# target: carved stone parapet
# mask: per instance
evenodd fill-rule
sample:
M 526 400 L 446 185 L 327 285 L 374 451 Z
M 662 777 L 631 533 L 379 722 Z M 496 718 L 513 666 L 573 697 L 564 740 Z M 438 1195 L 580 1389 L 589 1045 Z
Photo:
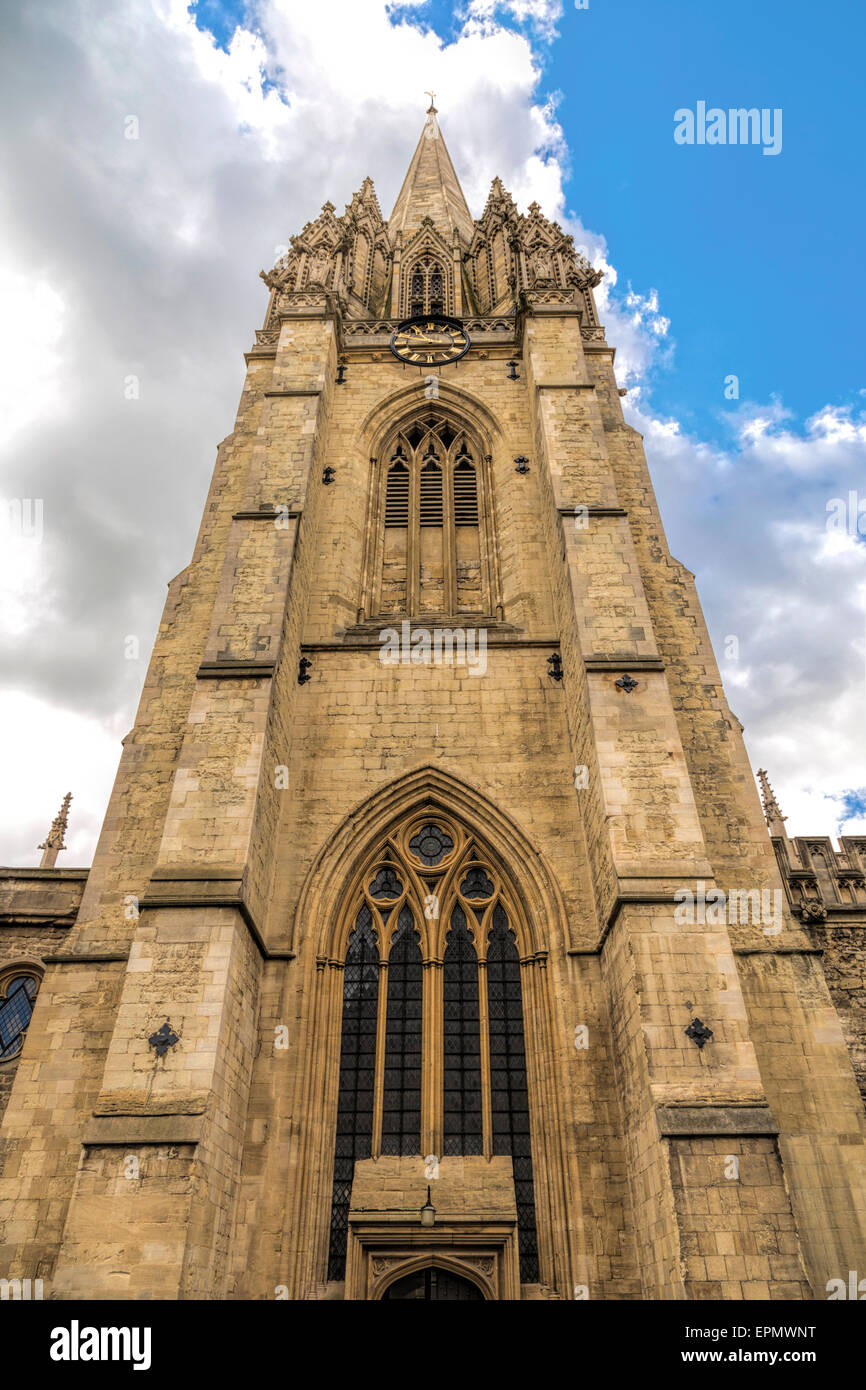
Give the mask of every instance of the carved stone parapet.
M 567 304 L 576 303 L 576 292 L 574 288 L 545 287 L 526 290 L 521 294 L 522 301 L 528 306 L 536 304 Z
M 290 315 L 300 309 L 308 307 L 326 307 L 330 296 L 325 289 L 313 289 L 283 293 L 279 295 L 275 305 L 275 312 L 278 316 Z

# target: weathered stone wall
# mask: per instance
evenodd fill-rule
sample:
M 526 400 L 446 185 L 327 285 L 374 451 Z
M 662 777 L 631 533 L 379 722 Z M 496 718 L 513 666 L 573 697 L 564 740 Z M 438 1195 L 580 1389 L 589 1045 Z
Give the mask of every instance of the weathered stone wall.
M 833 921 L 812 928 L 812 933 L 824 952 L 822 964 L 830 995 L 838 1015 L 861 1095 L 866 1103 L 866 922 L 845 923 Z
M 0 1266 L 9 1271 L 7 1277 L 44 1277 L 49 1295 L 73 1185 L 82 1154 L 81 1138 L 96 1099 L 117 1007 L 123 971 L 122 963 L 81 961 L 47 966 L 0 1131 Z
M 74 923 L 88 876 L 88 870 L 11 868 L 0 870 L 0 922 L 3 938 L 12 941 L 25 939 L 10 935 L 10 928 L 68 927 Z M 53 938 L 46 938 L 46 949 Z
M 66 935 L 64 950 L 76 960 L 47 969 L 5 1117 L 2 1136 L 4 1158 L 0 1180 L 0 1259 L 8 1269 L 38 1268 L 39 1275 L 51 1280 L 82 1151 L 82 1141 L 98 1098 L 124 979 L 124 970 L 159 847 L 199 665 L 202 660 L 234 512 L 240 507 L 270 364 L 251 359 L 234 433 L 221 445 L 192 562 L 171 584 L 133 731 L 128 736 L 76 924 Z M 104 1274 L 116 1268 L 107 1234 Z M 21 1164 L 26 1161 L 27 1179 L 21 1178 Z
M 72 924 L 78 911 L 87 877 L 87 870 L 0 869 L 0 971 L 4 972 L 11 966 L 32 966 L 41 978 L 47 959 L 64 950 Z M 19 1066 L 20 1054 L 0 1063 L 0 1121 L 5 1111 Z
M 78 1173 L 53 1286 L 56 1297 L 209 1297 L 223 1294 L 238 1177 L 250 1069 L 256 1046 L 259 952 L 232 908 L 196 911 L 145 911 L 133 944 L 100 1091 L 84 1135 L 85 1161 Z M 170 1023 L 178 1040 L 161 1059 L 155 1056 L 146 1034 L 170 1001 Z M 152 1163 L 147 1141 L 155 1145 Z M 164 1150 L 164 1138 L 175 1141 Z
M 694 1137 L 670 1141 L 670 1167 L 679 1223 L 685 1295 L 691 1299 L 797 1300 L 812 1297 L 800 1257 L 800 1242 L 775 1142 L 769 1137 L 739 1138 L 735 1141 Z
M 3 924 L 0 928 L 0 970 L 4 971 L 11 966 L 35 966 L 40 974 L 46 957 L 63 949 L 69 927 L 44 926 L 17 927 Z M 18 1069 L 21 1053 L 0 1063 L 0 1120 L 5 1111 Z

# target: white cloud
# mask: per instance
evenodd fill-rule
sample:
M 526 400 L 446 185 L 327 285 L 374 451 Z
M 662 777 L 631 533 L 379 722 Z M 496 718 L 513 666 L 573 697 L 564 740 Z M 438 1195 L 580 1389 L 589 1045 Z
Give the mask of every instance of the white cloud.
M 2 379 L 11 386 L 3 419 L 8 435 L 0 497 L 44 500 L 44 539 L 7 534 L 0 567 L 0 660 L 9 697 L 31 701 L 41 744 L 60 766 L 70 753 L 67 718 L 123 732 L 133 720 L 145 664 L 124 661 L 125 636 L 137 635 L 145 659 L 156 631 L 166 581 L 188 563 L 218 440 L 230 431 L 242 381 L 243 357 L 267 304 L 257 273 L 329 197 L 339 208 L 370 172 L 387 215 L 423 126 L 426 88 L 434 88 L 443 126 L 471 206 L 480 215 L 494 174 L 500 174 L 522 201 L 560 208 L 564 146 L 552 101 L 538 97 L 540 66 L 529 36 L 555 16 L 556 5 L 518 6 L 521 20 L 538 22 L 524 34 L 509 26 L 507 6 L 446 43 L 424 23 L 425 6 L 401 6 L 393 21 L 385 0 L 331 0 L 326 6 L 259 0 L 224 50 L 196 26 L 184 0 L 133 0 L 95 12 L 87 0 L 46 0 L 5 15 L 0 109 L 14 138 L 0 147 L 0 181 L 16 190 L 0 212 L 6 340 Z M 19 797 L 37 787 L 42 835 L 68 782 L 75 795 L 71 826 L 90 825 L 89 856 L 105 806 L 107 787 L 87 782 L 71 767 L 58 790 L 27 780 L 25 766 L 7 767 L 0 818 L 0 862 L 20 854 Z M 140 385 L 137 400 L 124 392 L 130 376 Z M 24 738 L 37 727 L 24 710 Z
M 241 26 L 236 28 L 226 51 L 218 45 L 212 34 L 198 27 L 193 7 L 184 0 L 156 0 L 156 5 L 169 31 L 185 44 L 200 75 L 215 86 L 229 102 L 239 127 L 254 131 L 263 138 L 258 152 L 265 158 L 277 158 L 280 150 L 279 134 L 286 131 L 291 120 L 291 94 L 287 99 L 275 88 L 265 86 L 270 59 L 266 44 L 260 36 Z
M 676 421 L 659 419 L 630 396 L 627 415 L 642 434 L 672 553 L 696 573 L 699 593 L 732 707 L 743 722 L 753 766 L 767 767 L 792 834 L 833 833 L 842 816 L 843 793 L 866 786 L 866 546 L 848 530 L 828 529 L 828 501 L 843 500 L 866 474 L 866 444 L 861 421 L 842 409 L 822 410 L 797 431 L 781 403 L 730 411 L 731 448 L 722 451 L 689 436 Z M 725 660 L 725 637 L 738 637 L 738 659 Z M 845 824 L 844 834 L 866 829 L 866 823 L 855 818 Z
M 0 445 L 8 444 L 16 434 L 48 408 L 56 410 L 63 401 L 62 358 L 59 346 L 63 330 L 64 302 L 61 293 L 31 270 L 16 271 L 8 268 L 0 269 L 0 301 L 4 305 L 0 320 Z
M 513 20 L 518 24 L 530 24 L 538 37 L 548 42 L 557 36 L 556 24 L 562 15 L 562 0 L 467 0 L 464 13 L 470 22 L 474 21 L 488 30 L 500 20 Z
M 105 728 L 98 721 L 17 692 L 0 692 L 0 764 L 3 768 L 5 796 L 14 788 L 14 806 L 4 808 L 3 864 L 38 864 L 40 856 L 37 846 L 43 842 L 66 791 L 74 791 L 65 849 L 58 864 L 85 868 L 89 864 L 115 774 L 122 731 L 119 727 Z
M 23 640 L 37 630 L 50 611 L 50 597 L 42 547 L 44 538 L 39 536 L 39 530 L 44 527 L 44 498 L 1 498 L 0 503 L 0 609 L 3 631 Z

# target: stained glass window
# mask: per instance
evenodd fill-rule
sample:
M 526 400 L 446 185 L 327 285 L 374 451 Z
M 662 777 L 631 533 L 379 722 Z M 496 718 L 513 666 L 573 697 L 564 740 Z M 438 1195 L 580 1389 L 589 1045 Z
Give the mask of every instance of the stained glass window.
M 379 968 L 376 941 L 372 931 L 370 910 L 365 905 L 360 911 L 347 953 L 344 974 L 339 1090 L 328 1269 L 328 1279 L 339 1280 L 345 1277 L 349 1209 L 355 1160 L 371 1156 Z
M 389 867 L 383 867 L 378 872 L 370 885 L 369 891 L 372 898 L 382 900 L 392 900 L 398 898 L 402 891 L 402 885 L 394 870 Z
M 444 959 L 443 1002 L 444 1093 L 444 1155 L 470 1155 L 483 1153 L 483 1135 L 479 1000 L 477 954 L 461 907 L 453 908 Z
M 411 910 L 403 907 L 389 955 L 382 1127 L 382 1153 L 393 1155 L 420 1154 L 421 1106 L 422 996 L 422 957 Z
M 493 882 L 489 879 L 485 871 L 480 866 L 476 865 L 470 867 L 460 886 L 460 891 L 465 898 L 471 899 L 488 899 L 493 896 L 495 889 Z
M 497 905 L 493 914 L 493 929 L 490 936 L 487 966 L 493 1142 L 494 1154 L 510 1154 L 512 1158 L 518 1222 L 518 1243 L 521 1280 L 535 1283 L 539 1276 L 525 1053 L 520 967 L 517 948 L 503 908 Z
M 17 1055 L 23 1045 L 23 1040 L 33 1012 L 33 1005 L 38 988 L 38 981 L 32 975 L 23 975 L 13 978 L 8 984 L 5 998 L 0 1005 L 0 1060 L 7 1060 Z
M 453 847 L 453 841 L 446 831 L 435 825 L 431 824 L 425 826 L 415 834 L 409 842 L 409 847 L 413 854 L 426 866 L 434 866 L 441 862 Z

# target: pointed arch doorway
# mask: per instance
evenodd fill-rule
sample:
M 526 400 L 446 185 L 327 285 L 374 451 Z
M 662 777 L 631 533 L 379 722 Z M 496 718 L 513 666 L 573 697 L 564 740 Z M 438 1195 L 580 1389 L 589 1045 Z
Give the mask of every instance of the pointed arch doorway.
M 382 1296 L 383 1301 L 410 1299 L 426 1301 L 484 1301 L 484 1296 L 478 1285 L 465 1277 L 432 1264 L 423 1269 L 397 1279 L 387 1287 Z

